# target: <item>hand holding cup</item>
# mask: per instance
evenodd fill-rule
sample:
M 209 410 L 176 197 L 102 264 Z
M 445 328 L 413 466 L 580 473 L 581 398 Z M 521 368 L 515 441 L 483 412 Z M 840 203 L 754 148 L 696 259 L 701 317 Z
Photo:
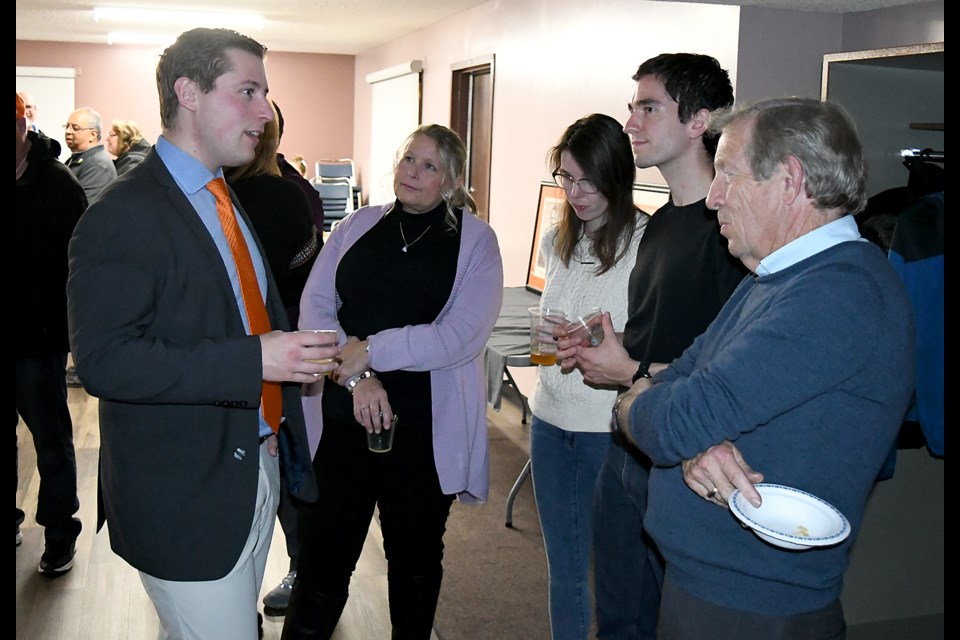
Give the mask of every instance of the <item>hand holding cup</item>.
M 311 350 L 316 350 L 316 354 L 307 354 L 313 357 L 303 358 L 305 362 L 317 364 L 328 365 L 324 370 L 314 375 L 319 377 L 328 375 L 337 368 L 339 351 L 338 344 L 338 334 L 336 330 L 319 329 L 321 330 L 301 330 L 296 332 L 300 334 L 307 334 L 311 339 L 305 346 Z M 336 349 L 331 352 L 331 348 Z
M 567 316 L 565 312 L 555 309 L 535 307 L 530 307 L 528 311 L 530 322 L 530 359 L 533 364 L 548 366 L 555 365 L 557 358 L 557 336 L 562 335 L 565 330 Z

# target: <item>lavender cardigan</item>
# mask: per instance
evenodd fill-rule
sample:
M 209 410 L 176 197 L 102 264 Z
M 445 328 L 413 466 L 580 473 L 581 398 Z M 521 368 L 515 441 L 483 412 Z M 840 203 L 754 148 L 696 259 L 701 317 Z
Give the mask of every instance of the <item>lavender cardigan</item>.
M 433 403 L 433 436 L 434 456 L 442 491 L 447 494 L 456 494 L 461 502 L 484 502 L 488 496 L 489 468 L 485 397 L 485 379 L 482 369 L 483 351 L 501 309 L 503 282 L 502 262 L 495 232 L 486 223 L 464 211 L 457 272 L 450 297 L 433 323 L 388 329 L 369 336 L 369 363 L 372 370 L 430 371 Z M 347 337 L 337 318 L 341 302 L 335 289 L 335 275 L 340 260 L 349 248 L 391 210 L 391 205 L 363 207 L 343 219 L 325 243 L 313 267 L 302 294 L 299 325 L 301 329 L 336 328 L 342 345 Z M 321 381 L 304 387 L 303 406 L 313 453 L 322 431 Z

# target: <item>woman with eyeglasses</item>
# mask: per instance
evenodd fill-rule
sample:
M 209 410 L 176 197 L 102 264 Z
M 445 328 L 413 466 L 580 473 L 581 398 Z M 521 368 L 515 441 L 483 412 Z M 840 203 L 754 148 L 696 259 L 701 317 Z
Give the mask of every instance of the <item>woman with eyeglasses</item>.
M 541 245 L 546 273 L 540 307 L 564 310 L 572 318 L 596 306 L 610 314 L 613 326 L 621 332 L 627 317 L 628 280 L 647 218 L 633 203 L 634 161 L 629 139 L 619 122 L 605 114 L 591 114 L 571 124 L 547 156 L 556 182 L 565 192 L 560 222 L 548 231 Z M 548 562 L 550 616 L 553 640 L 583 640 L 590 635 L 593 611 L 590 584 L 594 484 L 610 445 L 610 415 L 618 389 L 587 386 L 578 370 L 563 370 L 558 366 L 539 366 L 537 384 L 529 402 L 533 413 L 531 436 L 532 477 Z
M 107 134 L 106 145 L 106 150 L 115 157 L 114 163 L 118 177 L 130 170 L 144 160 L 152 145 L 149 141 L 144 138 L 136 122 L 124 120 L 113 120 L 111 131 Z

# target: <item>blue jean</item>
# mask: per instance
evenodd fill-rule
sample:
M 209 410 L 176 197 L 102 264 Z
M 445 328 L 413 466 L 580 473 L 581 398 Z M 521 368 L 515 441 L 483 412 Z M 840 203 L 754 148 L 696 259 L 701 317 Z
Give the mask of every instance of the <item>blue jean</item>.
M 585 640 L 590 632 L 592 616 L 592 603 L 590 585 L 590 567 L 593 532 L 593 500 L 596 478 L 605 459 L 610 442 L 610 433 L 590 433 L 565 431 L 533 415 L 531 426 L 531 452 L 533 484 L 547 556 L 549 580 L 549 604 L 553 640 Z
M 643 528 L 643 520 L 646 510 L 650 463 L 638 449 L 614 441 L 609 448 L 607 459 L 597 479 L 595 504 L 594 551 L 598 640 L 655 640 L 664 571 L 663 562 Z

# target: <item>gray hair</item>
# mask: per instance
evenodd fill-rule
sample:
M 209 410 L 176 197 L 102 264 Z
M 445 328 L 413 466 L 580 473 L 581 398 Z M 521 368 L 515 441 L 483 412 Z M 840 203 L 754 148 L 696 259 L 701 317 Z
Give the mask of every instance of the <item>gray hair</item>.
M 750 105 L 740 105 L 711 113 L 708 129 L 719 134 L 733 125 L 746 121 L 752 121 L 752 134 L 745 147 L 755 180 L 765 180 L 790 156 L 797 158 L 803 168 L 805 193 L 819 210 L 839 209 L 852 214 L 860 213 L 867 204 L 866 187 L 867 169 L 862 146 L 853 121 L 844 109 L 838 105 L 810 98 L 787 97 L 764 100 Z
M 98 139 L 102 139 L 102 120 L 101 115 L 97 111 L 90 107 L 79 107 L 75 112 L 84 114 L 87 120 L 87 126 L 95 130 L 97 134 Z

